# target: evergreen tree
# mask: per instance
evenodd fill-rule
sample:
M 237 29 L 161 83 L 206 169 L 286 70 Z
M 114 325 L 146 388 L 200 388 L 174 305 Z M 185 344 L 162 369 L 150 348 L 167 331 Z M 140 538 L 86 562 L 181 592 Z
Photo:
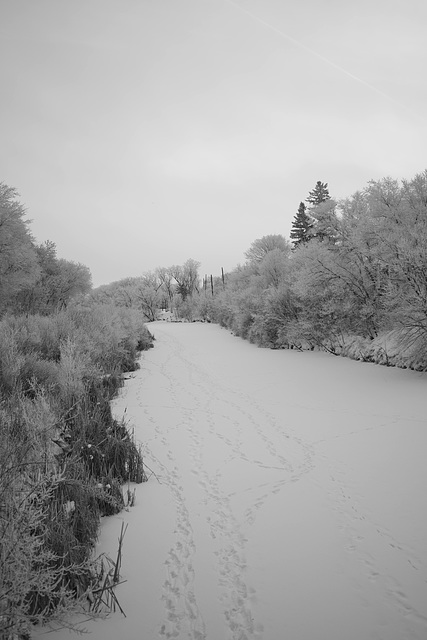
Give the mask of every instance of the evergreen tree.
M 316 185 L 314 189 L 310 191 L 308 198 L 306 200 L 310 205 L 315 206 L 324 202 L 330 199 L 328 187 L 328 183 L 322 183 L 321 181 L 317 181 Z
M 302 201 L 299 206 L 297 214 L 294 217 L 292 224 L 292 228 L 290 233 L 290 237 L 295 248 L 300 244 L 308 242 L 311 238 L 310 231 L 313 225 L 313 221 L 307 213 L 306 210 L 306 206 Z

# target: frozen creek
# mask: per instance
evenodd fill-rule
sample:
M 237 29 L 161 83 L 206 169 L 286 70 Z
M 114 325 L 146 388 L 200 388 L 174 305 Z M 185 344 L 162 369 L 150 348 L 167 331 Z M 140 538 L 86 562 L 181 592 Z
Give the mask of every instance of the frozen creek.
M 213 325 L 158 322 L 148 325 L 156 337 L 155 348 L 142 354 L 141 368 L 128 382 L 113 406 L 117 417 L 125 415 L 144 447 L 145 460 L 159 477 L 137 487 L 137 505 L 129 511 L 105 520 L 99 547 L 114 556 L 122 519 L 130 524 L 125 538 L 122 574 L 127 581 L 116 590 L 127 617 L 116 613 L 107 620 L 86 625 L 90 640 L 378 640 L 425 640 L 427 636 L 427 411 L 427 375 L 366 364 L 315 352 L 275 351 L 258 348 Z M 55 631 L 47 638 L 70 638 L 68 631 Z

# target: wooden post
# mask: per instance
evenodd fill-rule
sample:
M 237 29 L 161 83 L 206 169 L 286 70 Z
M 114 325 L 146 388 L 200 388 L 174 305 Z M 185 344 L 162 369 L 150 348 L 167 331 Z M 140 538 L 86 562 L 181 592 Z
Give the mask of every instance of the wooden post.
M 210 277 L 211 281 L 211 285 L 212 297 L 214 296 L 214 289 L 213 282 L 213 278 L 212 273 Z
M 223 289 L 225 289 L 225 282 L 224 271 L 222 267 L 221 266 L 222 281 L 223 285 Z

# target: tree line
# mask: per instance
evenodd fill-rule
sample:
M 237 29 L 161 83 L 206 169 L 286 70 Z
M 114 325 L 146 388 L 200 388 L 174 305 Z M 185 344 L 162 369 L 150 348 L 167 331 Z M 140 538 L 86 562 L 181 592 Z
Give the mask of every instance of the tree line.
M 223 276 L 212 278 L 212 286 L 201 286 L 197 262 L 191 259 L 182 267 L 160 268 L 141 277 L 118 282 L 95 290 L 92 294 L 96 299 L 111 298 L 118 304 L 133 306 L 142 311 L 147 319 L 154 320 L 158 308 L 172 308 L 177 317 L 189 320 L 201 319 L 216 322 L 259 345 L 274 348 L 321 349 L 359 359 L 421 370 L 427 370 L 427 170 L 408 180 L 383 179 L 369 182 L 364 189 L 338 201 L 330 196 L 328 184 L 319 181 L 300 205 L 292 223 L 289 240 L 281 234 L 265 236 L 254 241 L 245 254 L 245 262 Z
M 6 312 L 13 313 L 36 313 L 47 314 L 65 307 L 70 299 L 80 293 L 87 293 L 91 288 L 91 275 L 89 269 L 80 263 L 57 258 L 55 243 L 49 240 L 39 244 L 35 243 L 29 227 L 24 206 L 20 202 L 17 190 L 0 182 L 0 316 Z

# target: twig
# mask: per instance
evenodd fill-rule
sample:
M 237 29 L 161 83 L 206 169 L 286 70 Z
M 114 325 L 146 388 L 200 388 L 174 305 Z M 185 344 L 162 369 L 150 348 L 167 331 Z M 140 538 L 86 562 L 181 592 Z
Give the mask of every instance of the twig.
M 159 484 L 162 484 L 157 475 L 144 461 L 143 464 L 151 473 L 151 475 L 154 475 L 157 480 Z
M 121 530 L 119 540 L 119 545 L 115 567 L 113 577 L 113 583 L 115 584 L 119 581 L 120 577 L 119 573 L 121 568 L 122 550 L 123 541 L 128 525 L 124 526 L 124 522 L 122 520 Z
M 122 580 L 113 585 L 107 585 L 106 589 L 107 588 L 112 588 L 117 586 L 121 584 L 123 584 L 127 582 L 127 580 Z M 94 590 L 92 590 L 92 594 L 96 594 L 103 591 L 104 587 L 105 586 L 101 587 L 100 587 Z

